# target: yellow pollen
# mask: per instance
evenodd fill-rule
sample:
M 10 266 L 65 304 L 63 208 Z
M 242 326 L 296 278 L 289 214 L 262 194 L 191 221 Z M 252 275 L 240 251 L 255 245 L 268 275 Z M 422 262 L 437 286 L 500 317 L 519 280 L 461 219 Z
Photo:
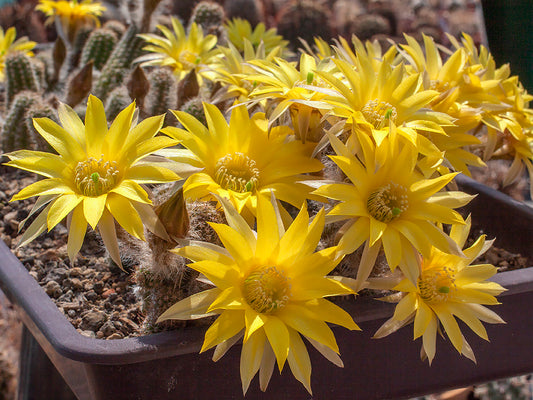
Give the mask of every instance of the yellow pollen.
M 214 179 L 224 189 L 242 193 L 247 192 L 253 192 L 257 185 L 259 177 L 259 171 L 256 166 L 256 162 L 243 153 L 237 152 L 232 154 L 228 154 L 218 160 L 215 169 Z
M 377 129 L 381 129 L 388 125 L 389 121 L 395 122 L 397 118 L 397 113 L 396 108 L 389 103 L 381 101 L 375 99 L 367 102 L 364 106 L 361 111 L 366 120 L 370 123 Z
M 98 160 L 92 157 L 91 157 L 84 161 L 78 163 L 75 169 L 75 183 L 78 189 L 83 196 L 95 197 L 105 193 L 114 188 L 119 179 L 118 177 L 119 173 L 116 161 L 104 161 L 102 157 Z
M 387 223 L 398 217 L 408 209 L 408 201 L 407 190 L 402 186 L 392 182 L 387 185 L 379 188 L 370 194 L 367 200 L 367 210 L 372 217 L 381 222 Z
M 192 52 L 188 50 L 184 50 L 179 54 L 178 61 L 183 65 L 184 69 L 193 69 L 198 64 L 200 60 L 197 54 Z
M 291 286 L 288 278 L 284 275 L 283 271 L 278 270 L 275 266 L 264 266 L 252 271 L 243 282 L 243 291 L 244 297 L 248 304 L 258 313 L 271 313 L 281 308 L 289 301 L 291 294 Z
M 429 303 L 437 303 L 449 301 L 454 294 L 456 288 L 454 271 L 450 268 L 446 266 L 439 267 L 434 267 L 422 272 L 422 273 L 418 280 L 417 284 L 420 296 L 423 300 Z

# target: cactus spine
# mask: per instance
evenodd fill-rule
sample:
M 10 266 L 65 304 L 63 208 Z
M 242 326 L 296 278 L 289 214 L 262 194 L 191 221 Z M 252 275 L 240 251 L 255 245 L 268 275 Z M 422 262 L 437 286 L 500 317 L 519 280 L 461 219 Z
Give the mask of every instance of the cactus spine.
M 30 136 L 28 132 L 27 126 L 24 122 L 25 115 L 30 106 L 38 102 L 40 98 L 35 92 L 29 91 L 22 91 L 14 98 L 11 107 L 10 107 L 4 124 L 2 128 L 1 141 L 3 153 L 21 149 L 33 148 L 34 140 Z
M 95 30 L 91 33 L 84 46 L 81 56 L 80 64 L 83 65 L 87 64 L 90 60 L 94 60 L 94 66 L 97 70 L 101 70 L 111 54 L 113 49 L 117 42 L 117 37 L 114 31 L 103 28 Z
M 159 68 L 151 72 L 148 77 L 150 84 L 150 88 L 147 96 L 147 100 L 145 106 L 146 113 L 151 116 L 167 113 L 167 110 L 175 108 L 177 101 L 177 95 L 176 82 L 173 74 L 171 70 L 167 68 Z
M 122 84 L 124 78 L 128 72 L 134 59 L 140 55 L 144 40 L 137 36 L 139 32 L 138 28 L 133 23 L 124 34 L 109 57 L 93 90 L 93 94 L 99 98 L 104 100 L 111 91 L 116 87 Z
M 14 53 L 7 56 L 5 62 L 6 88 L 6 107 L 9 107 L 17 94 L 23 91 L 30 91 L 37 92 L 39 89 L 38 83 L 29 57 L 22 53 Z

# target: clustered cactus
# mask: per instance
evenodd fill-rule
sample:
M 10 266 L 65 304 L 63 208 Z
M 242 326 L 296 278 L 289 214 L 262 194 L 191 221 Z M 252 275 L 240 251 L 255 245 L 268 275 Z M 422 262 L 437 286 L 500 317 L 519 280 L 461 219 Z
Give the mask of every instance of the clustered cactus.
M 302 335 L 330 361 L 342 366 L 335 340 L 326 322 L 358 330 L 351 316 L 324 297 L 356 294 L 369 286 L 396 292 L 383 300 L 398 303 L 397 312 L 374 335 L 382 338 L 414 320 L 416 337 L 423 336 L 422 356 L 433 361 L 437 331 L 447 335 L 458 352 L 475 361 L 474 355 L 453 316 L 460 316 L 479 336 L 487 338 L 481 322 L 502 323 L 501 318 L 481 304 L 494 305 L 502 287 L 486 280 L 497 271 L 493 265 L 469 265 L 491 245 L 483 235 L 466 248 L 471 221 L 455 211 L 473 198 L 450 187 L 455 176 L 496 157 L 510 163 L 506 184 L 522 179 L 526 168 L 533 175 L 533 110 L 527 107 L 532 98 L 506 66 L 498 67 L 485 47 L 478 48 L 467 34 L 461 41 L 450 37 L 452 55 L 444 60 L 434 40 L 424 35 L 420 43 L 406 35 L 404 44 L 382 48 L 378 42 L 338 37 L 333 46 L 316 35 L 329 40 L 336 30 L 325 3 L 312 0 L 291 0 L 277 14 L 277 29 L 266 30 L 255 2 L 248 2 L 256 20 L 251 25 L 237 20 L 227 24 L 223 6 L 205 0 L 196 5 L 185 27 L 177 17 L 156 26 L 163 37 L 150 31 L 161 3 L 156 0 L 144 0 L 140 21 L 130 21 L 127 27 L 113 20 L 94 30 L 81 25 L 69 40 L 59 41 L 35 63 L 28 54 L 16 52 L 5 57 L 6 114 L 0 143 L 11 165 L 25 170 L 27 159 L 39 154 L 47 163 L 31 169 L 47 177 L 13 197 L 17 200 L 38 195 L 41 208 L 21 240 L 24 244 L 69 216 L 68 256 L 73 263 L 89 226 L 98 230 L 113 262 L 122 269 L 134 269 L 143 310 L 145 334 L 184 325 L 183 320 L 219 315 L 207 332 L 203 350 L 214 347 L 218 358 L 244 335 L 241 375 L 244 393 L 259 370 L 261 390 L 265 390 L 276 359 L 281 369 L 285 362 L 310 393 L 311 366 Z M 358 27 L 369 38 L 395 28 L 386 9 L 375 9 Z M 305 50 L 298 59 L 282 36 L 290 40 L 293 51 L 304 44 Z M 47 151 L 48 142 L 57 153 L 45 155 L 20 149 Z M 54 122 L 57 108 L 61 126 Z M 248 4 L 241 0 L 227 4 Z

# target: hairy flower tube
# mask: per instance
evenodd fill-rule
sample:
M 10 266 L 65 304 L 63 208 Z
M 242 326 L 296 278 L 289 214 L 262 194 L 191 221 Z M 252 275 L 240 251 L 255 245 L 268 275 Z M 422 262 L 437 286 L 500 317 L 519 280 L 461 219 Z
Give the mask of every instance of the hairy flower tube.
M 319 198 L 310 195 L 311 187 L 301 183 L 310 177 L 302 174 L 322 170 L 322 164 L 311 156 L 315 146 L 311 143 L 304 144 L 294 139 L 291 128 L 285 127 L 277 127 L 268 132 L 268 122 L 263 113 L 257 113 L 250 117 L 245 105 L 240 105 L 232 110 L 229 124 L 216 106 L 204 103 L 207 127 L 190 115 L 181 111 L 172 111 L 185 128 L 166 127 L 161 131 L 178 140 L 186 149 L 173 149 L 163 153 L 170 159 L 204 169 L 190 176 L 184 184 L 184 193 L 186 198 L 195 199 L 213 199 L 212 193 L 230 199 L 239 212 L 247 214 L 246 218 L 251 222 L 257 206 L 257 197 L 261 194 L 273 192 L 278 200 L 282 200 L 299 208 L 307 198 Z
M 383 248 L 388 263 L 392 270 L 399 265 L 402 271 L 413 283 L 417 281 L 419 274 L 415 249 L 428 257 L 432 246 L 460 255 L 461 251 L 454 242 L 435 223 L 457 224 L 464 223 L 463 218 L 452 209 L 466 204 L 472 198 L 459 192 L 438 192 L 453 179 L 456 174 L 449 174 L 429 179 L 424 178 L 415 168 L 417 161 L 417 151 L 407 142 L 402 145 L 398 140 L 399 136 L 392 131 L 391 136 L 376 148 L 368 136 L 360 134 L 362 152 L 365 156 L 362 163 L 336 136 L 330 135 L 330 142 L 338 155 L 330 157 L 347 176 L 350 182 L 327 184 L 318 188 L 315 193 L 339 202 L 327 214 L 333 220 L 348 220 L 341 230 L 343 234 L 339 242 L 339 248 L 349 254 L 365 244 L 363 260 L 357 275 L 358 285 L 362 285 L 370 273 L 379 250 Z
M 101 3 L 90 0 L 83 0 L 80 2 L 77 0 L 39 0 L 39 4 L 36 6 L 36 10 L 42 11 L 48 18 L 46 22 L 50 23 L 54 21 L 58 21 L 60 28 L 58 32 L 67 43 L 72 43 L 80 27 L 87 25 L 90 26 L 100 26 L 98 18 L 106 9 Z
M 493 265 L 487 264 L 469 265 L 491 246 L 493 241 L 486 241 L 484 234 L 477 239 L 473 245 L 463 250 L 465 257 L 461 257 L 441 251 L 433 247 L 428 257 L 423 257 L 419 260 L 421 273 L 415 284 L 406 278 L 391 289 L 402 293 L 402 297 L 395 309 L 394 315 L 378 331 L 374 337 L 384 337 L 414 320 L 414 340 L 422 336 L 424 353 L 431 364 L 436 352 L 436 337 L 441 325 L 458 352 L 475 361 L 474 353 L 462 334 L 455 318 L 459 318 L 480 337 L 488 341 L 487 333 L 481 321 L 489 323 L 505 323 L 500 317 L 483 305 L 494 305 L 499 304 L 495 297 L 505 290 L 501 285 L 486 280 L 498 272 Z M 465 225 L 453 225 L 450 236 L 459 246 L 463 247 L 470 231 L 470 217 Z
M 176 17 L 171 17 L 173 32 L 163 25 L 158 25 L 157 27 L 165 37 L 153 34 L 139 34 L 149 44 L 143 48 L 150 53 L 140 57 L 136 60 L 142 62 L 141 66 L 150 66 L 154 65 L 167 66 L 171 68 L 178 80 L 183 78 L 187 73 L 194 69 L 199 72 L 201 68 L 213 62 L 219 53 L 215 47 L 217 40 L 216 35 L 208 35 L 204 37 L 202 28 L 193 22 L 187 35 L 183 26 Z
M 20 241 L 19 246 L 27 243 L 46 230 L 50 230 L 67 216 L 69 230 L 67 248 L 69 258 L 73 260 L 81 248 L 88 224 L 99 232 L 113 260 L 121 266 L 115 227 L 115 220 L 130 234 L 140 239 L 144 238 L 143 223 L 156 234 L 167 237 L 151 206 L 151 202 L 146 191 L 139 184 L 171 182 L 180 178 L 176 173 L 154 162 L 149 162 L 142 160 L 155 151 L 176 144 L 175 140 L 162 136 L 155 136 L 162 126 L 164 116 L 149 117 L 136 125 L 135 104 L 131 104 L 118 115 L 108 129 L 103 103 L 91 94 L 88 100 L 85 125 L 69 106 L 61 104 L 59 108 L 59 117 L 62 127 L 48 118 L 34 118 L 34 127 L 58 154 L 37 151 L 21 150 L 5 154 L 10 159 L 8 165 L 41 175 L 46 178 L 28 186 L 15 195 L 12 200 L 21 200 L 35 196 L 39 197 L 32 213 L 44 208 L 28 228 Z
M 32 49 L 35 47 L 36 43 L 32 41 L 29 41 L 27 37 L 22 37 L 16 40 L 16 29 L 13 27 L 11 27 L 4 32 L 4 28 L 0 27 L 0 82 L 4 81 L 5 77 L 4 71 L 5 65 L 5 59 L 8 54 L 15 52 L 21 52 L 29 56 L 33 56 Z
M 196 294 L 175 304 L 160 316 L 159 321 L 170 319 L 194 319 L 209 315 L 219 315 L 215 322 L 207 330 L 201 352 L 216 346 L 213 358 L 216 362 L 234 343 L 243 338 L 240 367 L 243 392 L 246 393 L 252 379 L 259 372 L 260 390 L 266 390 L 276 362 L 280 372 L 287 361 L 294 376 L 311 393 L 311 363 L 302 335 L 329 360 L 340 366 L 339 349 L 334 336 L 326 322 L 337 324 L 352 330 L 359 329 L 349 314 L 323 297 L 353 294 L 352 290 L 335 279 L 326 276 L 340 260 L 336 255 L 338 249 L 331 247 L 315 252 L 324 226 L 324 214 L 323 209 L 310 221 L 305 205 L 285 232 L 275 201 L 261 195 L 258 199 L 257 232 L 253 231 L 227 199 L 220 198 L 229 224 L 211 224 L 225 248 L 208 243 L 184 241 L 185 246 L 172 251 L 194 262 L 189 267 L 200 272 L 217 287 Z

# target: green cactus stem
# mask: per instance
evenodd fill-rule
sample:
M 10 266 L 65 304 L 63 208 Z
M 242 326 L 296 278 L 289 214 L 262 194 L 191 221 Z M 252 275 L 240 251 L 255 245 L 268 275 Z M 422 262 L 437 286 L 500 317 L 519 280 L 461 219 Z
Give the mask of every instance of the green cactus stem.
M 21 149 L 29 149 L 33 148 L 34 140 L 30 136 L 27 124 L 24 123 L 25 115 L 29 108 L 34 104 L 40 102 L 40 97 L 34 91 L 22 91 L 15 96 L 7 114 L 1 133 L 1 143 L 3 152 L 9 152 Z
M 159 68 L 154 70 L 148 75 L 148 79 L 150 86 L 145 105 L 145 111 L 150 116 L 164 114 L 170 109 L 175 109 L 177 101 L 176 95 L 177 91 L 175 78 L 171 70 L 167 68 Z M 167 119 L 169 116 L 167 113 Z
M 106 116 L 110 122 L 125 108 L 131 103 L 131 99 L 126 88 L 123 86 L 119 86 L 113 90 L 109 95 L 105 104 L 105 110 Z
M 93 94 L 99 98 L 105 100 L 110 92 L 115 88 L 121 85 L 133 62 L 141 53 L 144 40 L 137 36 L 139 32 L 138 28 L 133 23 L 124 34 L 109 57 L 93 90 Z
M 30 91 L 37 92 L 39 89 L 38 82 L 29 57 L 22 53 L 17 52 L 7 55 L 5 62 L 6 88 L 6 107 L 9 108 L 15 96 L 22 91 Z
M 88 38 L 83 48 L 80 61 L 81 66 L 92 60 L 94 61 L 94 68 L 101 70 L 104 66 L 112 52 L 114 47 L 118 41 L 117 36 L 114 31 L 109 29 L 101 28 L 93 31 Z

